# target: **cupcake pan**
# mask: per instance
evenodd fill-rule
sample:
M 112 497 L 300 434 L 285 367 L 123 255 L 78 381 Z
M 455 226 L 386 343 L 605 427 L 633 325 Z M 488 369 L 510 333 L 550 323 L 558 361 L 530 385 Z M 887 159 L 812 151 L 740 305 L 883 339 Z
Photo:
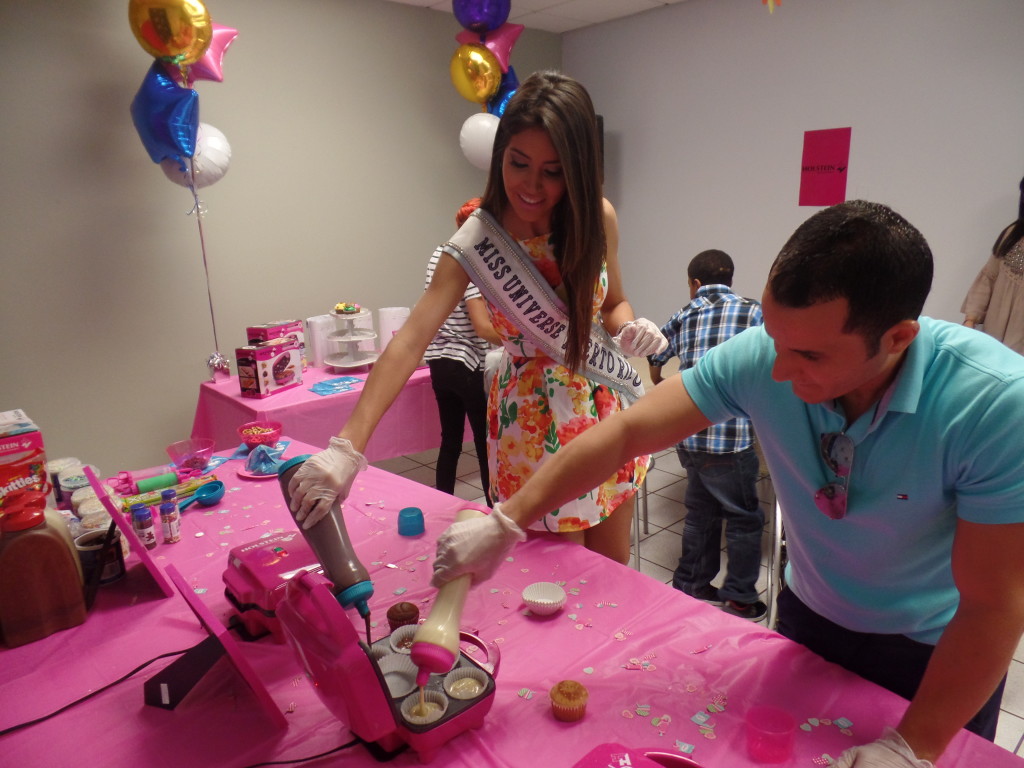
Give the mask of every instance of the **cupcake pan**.
M 461 650 L 451 671 L 444 676 L 432 675 L 426 687 L 426 694 L 435 694 L 446 702 L 446 709 L 438 719 L 427 722 L 417 722 L 415 717 L 409 719 L 402 712 L 403 702 L 411 697 L 417 704 L 419 693 L 415 685 L 416 666 L 411 662 L 408 650 L 402 653 L 392 651 L 390 636 L 375 641 L 369 648 L 369 655 L 375 662 L 383 689 L 389 692 L 389 700 L 395 721 L 411 732 L 426 732 L 447 722 L 480 703 L 495 692 L 494 678 Z M 460 699 L 446 694 L 444 688 L 446 682 L 449 678 L 453 680 L 463 676 L 469 676 L 483 682 L 483 689 L 474 698 Z M 393 671 L 390 665 L 400 663 L 389 661 L 392 657 L 405 660 L 412 668 L 412 693 L 398 694 L 392 692 Z M 396 633 L 407 628 L 399 627 Z M 394 690 L 402 690 L 397 685 Z

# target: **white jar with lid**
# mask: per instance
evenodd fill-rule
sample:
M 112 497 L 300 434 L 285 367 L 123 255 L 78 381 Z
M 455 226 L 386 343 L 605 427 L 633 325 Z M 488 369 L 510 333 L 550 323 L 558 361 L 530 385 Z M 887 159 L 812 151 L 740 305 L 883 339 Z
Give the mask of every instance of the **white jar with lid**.
M 60 498 L 56 505 L 62 509 L 72 509 L 71 498 L 74 492 L 80 489 L 89 487 L 89 482 L 84 473 L 84 468 L 89 467 L 98 478 L 99 472 L 95 466 L 79 464 L 78 466 L 72 466 L 61 470 L 58 474 L 58 486 L 60 493 Z
M 85 501 L 92 500 L 99 501 L 98 495 L 91 485 L 87 485 L 74 491 L 71 496 L 71 511 L 79 517 L 81 517 L 80 508 Z M 103 490 L 117 506 L 120 502 L 119 498 L 115 493 L 113 488 L 104 483 L 101 486 Z M 103 502 L 100 502 L 101 507 Z
M 59 508 L 65 509 L 70 507 L 61 507 L 61 494 L 59 482 L 59 475 L 61 471 L 73 467 L 80 467 L 82 464 L 81 460 L 71 457 L 48 460 L 46 466 L 47 475 L 49 477 L 55 504 Z

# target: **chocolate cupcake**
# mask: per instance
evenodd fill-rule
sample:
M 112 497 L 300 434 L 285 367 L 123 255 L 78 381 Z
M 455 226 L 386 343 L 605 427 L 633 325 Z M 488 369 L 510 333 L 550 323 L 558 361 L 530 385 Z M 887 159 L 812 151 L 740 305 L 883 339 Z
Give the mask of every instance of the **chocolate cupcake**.
M 386 615 L 389 626 L 392 632 L 401 626 L 416 624 L 419 618 L 419 610 L 414 604 L 407 602 L 400 602 L 391 606 L 388 610 Z

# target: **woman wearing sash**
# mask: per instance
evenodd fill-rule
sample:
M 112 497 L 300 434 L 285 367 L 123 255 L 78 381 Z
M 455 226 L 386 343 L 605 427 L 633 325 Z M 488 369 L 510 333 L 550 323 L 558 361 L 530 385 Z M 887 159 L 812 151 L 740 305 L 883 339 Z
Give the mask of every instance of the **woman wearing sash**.
M 327 515 L 335 498 L 346 498 L 358 470 L 366 466 L 362 451 L 378 422 L 414 370 L 433 335 L 464 294 L 471 275 L 488 302 L 488 311 L 505 350 L 488 396 L 488 455 L 493 501 L 509 498 L 545 461 L 579 433 L 625 407 L 624 391 L 639 381 L 623 356 L 652 355 L 668 344 L 653 322 L 635 317 L 624 293 L 618 258 L 618 228 L 614 208 L 603 198 L 600 142 L 593 105 L 587 92 L 577 81 L 552 71 L 527 77 L 508 104 L 497 129 L 487 184 L 480 207 L 445 247 L 430 285 L 372 370 L 353 414 L 326 450 L 308 460 L 291 481 L 292 509 L 305 528 Z M 633 499 L 645 476 L 650 457 L 636 457 L 591 492 L 545 515 L 532 528 L 559 533 L 619 562 L 628 562 Z M 490 516 L 503 535 L 524 537 L 517 527 L 507 528 L 498 504 Z

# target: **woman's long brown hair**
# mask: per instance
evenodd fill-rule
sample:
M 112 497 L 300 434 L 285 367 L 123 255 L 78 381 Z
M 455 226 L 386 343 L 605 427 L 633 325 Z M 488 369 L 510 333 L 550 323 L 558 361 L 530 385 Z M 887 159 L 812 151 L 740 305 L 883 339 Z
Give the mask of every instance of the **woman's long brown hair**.
M 596 117 L 590 95 L 578 82 L 557 72 L 545 71 L 533 74 L 523 82 L 507 105 L 496 132 L 488 179 L 481 206 L 501 221 L 509 204 L 503 181 L 503 158 L 511 137 L 526 129 L 539 128 L 547 132 L 561 162 L 566 188 L 565 195 L 552 213 L 552 245 L 566 291 L 570 321 L 567 336 L 565 365 L 575 373 L 582 368 L 590 335 L 594 294 L 606 253 L 606 243 L 603 214 L 602 167 Z

